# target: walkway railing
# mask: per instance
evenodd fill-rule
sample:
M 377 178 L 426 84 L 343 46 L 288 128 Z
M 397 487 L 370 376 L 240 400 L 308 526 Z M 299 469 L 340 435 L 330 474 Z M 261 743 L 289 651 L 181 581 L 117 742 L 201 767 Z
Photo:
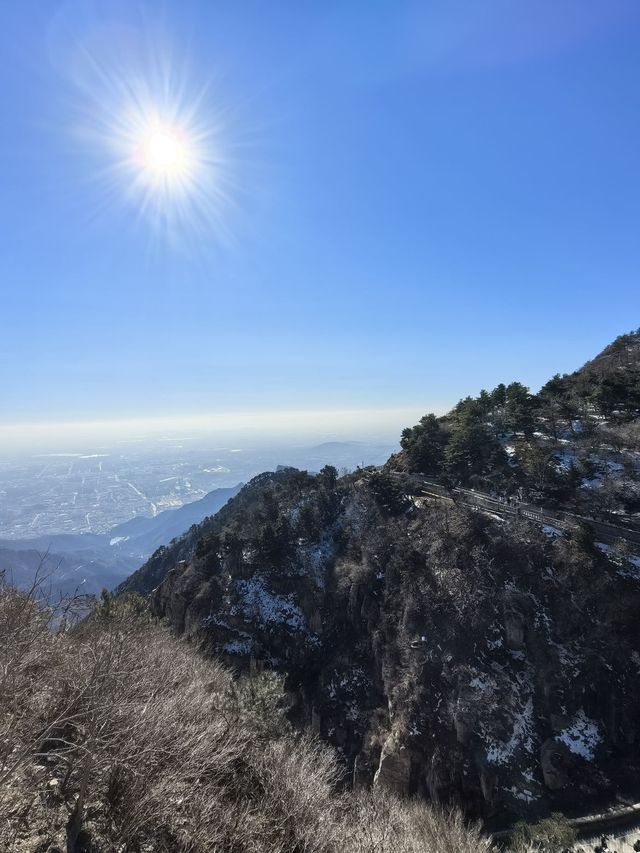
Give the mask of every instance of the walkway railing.
M 640 532 L 638 518 L 621 516 L 618 524 L 564 511 L 555 514 L 546 509 L 512 498 L 502 500 L 491 495 L 475 490 L 460 488 L 448 489 L 439 482 L 415 475 L 408 475 L 412 481 L 422 489 L 425 495 L 439 499 L 450 500 L 456 503 L 488 510 L 502 517 L 523 518 L 564 530 L 576 529 L 585 525 L 591 527 L 598 538 L 609 545 L 621 539 L 640 546 Z

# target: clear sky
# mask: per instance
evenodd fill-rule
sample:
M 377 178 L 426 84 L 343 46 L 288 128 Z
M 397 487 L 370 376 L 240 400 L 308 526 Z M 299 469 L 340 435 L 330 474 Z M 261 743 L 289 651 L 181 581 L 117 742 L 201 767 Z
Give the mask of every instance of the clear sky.
M 536 388 L 553 373 L 573 370 L 617 335 L 640 325 L 640 7 L 637 0 L 451 0 L 334 2 L 211 0 L 74 2 L 7 0 L 0 5 L 0 143 L 1 421 L 5 424 L 184 416 L 241 411 L 443 409 L 461 396 L 516 378 Z M 122 140 L 142 102 L 184 124 L 204 166 L 185 196 L 150 201 L 137 187 L 135 172 L 122 164 Z

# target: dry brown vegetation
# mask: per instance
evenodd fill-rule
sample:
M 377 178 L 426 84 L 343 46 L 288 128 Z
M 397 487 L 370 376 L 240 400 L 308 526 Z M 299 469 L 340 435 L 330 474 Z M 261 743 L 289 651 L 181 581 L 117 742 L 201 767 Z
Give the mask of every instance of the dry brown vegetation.
M 238 682 L 217 662 L 205 659 L 147 617 L 139 600 L 115 603 L 107 597 L 89 619 L 75 624 L 68 603 L 56 608 L 42 601 L 39 585 L 23 593 L 4 583 L 0 584 L 0 848 L 4 851 L 162 853 L 297 853 L 475 853 L 491 849 L 476 827 L 467 827 L 459 814 L 438 812 L 421 803 L 402 803 L 390 797 L 339 793 L 339 766 L 331 750 L 290 730 L 283 715 L 280 679 L 269 674 Z

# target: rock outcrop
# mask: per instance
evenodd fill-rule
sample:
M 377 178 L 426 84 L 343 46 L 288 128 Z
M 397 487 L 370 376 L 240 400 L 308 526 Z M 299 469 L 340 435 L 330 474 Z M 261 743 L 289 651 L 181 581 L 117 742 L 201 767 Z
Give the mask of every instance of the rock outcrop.
M 384 786 L 398 793 L 422 795 L 434 801 L 463 803 L 469 812 L 487 816 L 504 809 L 516 815 L 545 810 L 574 797 L 600 797 L 614 791 L 640 764 L 640 636 L 637 623 L 640 583 L 625 556 L 587 548 L 572 538 L 551 536 L 529 524 L 505 524 L 454 506 L 402 504 L 390 512 L 369 485 L 369 472 L 361 471 L 340 480 L 291 470 L 258 477 L 219 513 L 175 546 L 176 562 L 149 595 L 154 613 L 170 621 L 175 631 L 238 668 L 248 668 L 253 660 L 286 673 L 292 720 L 309 727 L 336 747 L 356 784 Z M 158 566 L 152 562 L 130 580 L 130 587 L 148 593 L 147 578 L 157 579 Z M 169 548 L 160 555 L 165 566 L 173 554 Z M 412 491 L 408 477 L 401 488 Z
M 286 673 L 291 719 L 334 745 L 356 785 L 376 785 L 446 803 L 458 803 L 474 814 L 527 814 L 608 797 L 640 781 L 640 520 L 632 514 L 640 509 L 640 331 L 621 337 L 578 373 L 553 379 L 535 396 L 518 382 L 461 401 L 445 418 L 427 415 L 402 433 L 401 450 L 381 469 L 360 470 L 342 478 L 329 466 L 315 476 L 291 468 L 257 477 L 217 514 L 153 557 L 125 586 L 150 596 L 153 610 L 189 640 L 241 669 L 257 663 Z M 616 533 L 626 525 L 623 542 Z

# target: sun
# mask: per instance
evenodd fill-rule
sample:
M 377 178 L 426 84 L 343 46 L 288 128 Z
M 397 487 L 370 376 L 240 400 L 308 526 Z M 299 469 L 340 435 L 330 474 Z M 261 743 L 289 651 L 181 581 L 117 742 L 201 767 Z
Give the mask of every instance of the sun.
M 155 128 L 148 131 L 142 147 L 142 165 L 148 172 L 168 178 L 184 175 L 188 167 L 189 155 L 188 141 L 178 131 L 168 128 Z
M 89 173 L 93 183 L 103 191 L 103 203 L 121 200 L 139 221 L 150 225 L 153 239 L 191 248 L 201 246 L 205 236 L 208 244 L 229 240 L 231 229 L 228 217 L 235 214 L 238 183 L 229 130 L 236 127 L 230 119 L 232 111 L 210 81 L 198 82 L 192 76 L 185 61 L 171 61 L 173 52 L 153 38 L 134 60 L 114 65 L 111 54 L 120 55 L 115 51 L 82 54 L 84 64 L 76 109 L 75 136 L 85 150 L 100 155 Z

